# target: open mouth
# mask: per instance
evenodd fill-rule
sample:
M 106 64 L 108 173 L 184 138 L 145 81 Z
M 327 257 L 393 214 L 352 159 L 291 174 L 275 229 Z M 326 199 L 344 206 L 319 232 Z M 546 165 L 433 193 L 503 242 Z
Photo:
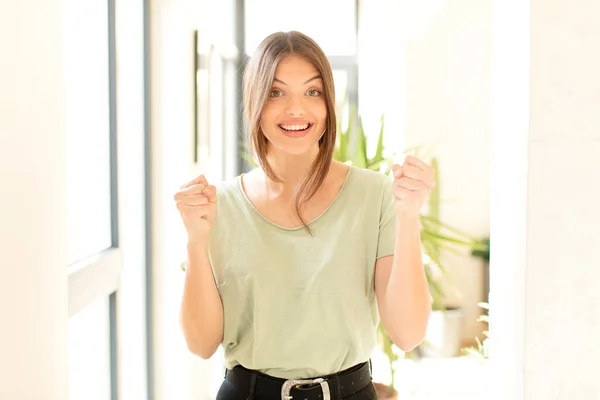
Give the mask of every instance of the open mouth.
M 296 133 L 301 133 L 307 131 L 312 127 L 313 123 L 305 123 L 301 124 L 279 124 L 278 126 L 283 130 L 287 132 Z

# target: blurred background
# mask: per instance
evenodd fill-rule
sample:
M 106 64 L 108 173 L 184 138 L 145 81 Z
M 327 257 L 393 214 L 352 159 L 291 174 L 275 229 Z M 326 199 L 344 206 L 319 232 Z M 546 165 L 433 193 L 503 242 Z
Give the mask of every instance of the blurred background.
M 584 344 L 600 336 L 598 294 L 592 287 L 600 264 L 598 167 L 592 162 L 599 153 L 600 60 L 597 53 L 600 31 L 592 17 L 600 12 L 597 2 L 448 0 L 332 0 L 328 1 L 222 0 L 30 0 L 2 4 L 1 141 L 3 193 L 1 207 L 0 309 L 3 315 L 0 366 L 0 399 L 142 400 L 214 399 L 224 373 L 221 349 L 208 361 L 188 352 L 178 321 L 184 275 L 180 267 L 185 258 L 186 235 L 172 197 L 181 184 L 203 172 L 211 182 L 231 178 L 249 169 L 242 130 L 240 82 L 244 64 L 264 37 L 276 31 L 298 30 L 316 39 L 328 56 L 334 71 L 340 136 L 350 151 L 336 151 L 336 159 L 382 172 L 403 154 L 415 154 L 435 164 L 439 183 L 422 215 L 424 258 L 435 305 L 425 342 L 407 355 L 391 344 L 383 329 L 372 357 L 375 380 L 399 399 L 600 399 L 591 366 L 598 361 Z M 489 340 L 488 311 L 495 316 L 494 343 Z M 580 384 L 564 383 L 565 377 L 577 375 Z M 574 335 L 585 335 L 580 345 L 572 347 Z M 568 164 L 548 167 L 569 154 Z M 547 353 L 556 350 L 554 361 L 547 363 Z M 568 181 L 569 193 L 555 184 Z M 495 251 L 490 270 L 490 243 Z M 580 278 L 572 273 L 575 258 Z M 578 206 L 562 206 L 575 198 Z

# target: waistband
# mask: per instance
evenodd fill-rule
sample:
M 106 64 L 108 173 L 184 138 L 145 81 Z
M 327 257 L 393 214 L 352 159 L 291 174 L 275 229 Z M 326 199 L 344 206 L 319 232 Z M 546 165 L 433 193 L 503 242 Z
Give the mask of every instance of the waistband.
M 351 395 L 363 389 L 369 385 L 372 379 L 371 360 L 357 365 L 335 374 L 313 378 L 298 380 L 288 380 L 267 375 L 257 371 L 238 366 L 226 371 L 225 378 L 232 386 L 250 390 L 250 398 L 257 396 L 271 398 L 280 398 L 284 400 L 317 400 L 340 399 Z

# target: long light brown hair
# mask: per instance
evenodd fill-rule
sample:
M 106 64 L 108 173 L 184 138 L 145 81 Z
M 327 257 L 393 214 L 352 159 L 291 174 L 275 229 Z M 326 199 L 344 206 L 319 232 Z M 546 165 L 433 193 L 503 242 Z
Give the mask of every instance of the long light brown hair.
M 314 65 L 322 78 L 327 114 L 325 132 L 319 141 L 319 151 L 306 177 L 297 190 L 295 198 L 295 209 L 298 217 L 306 229 L 311 232 L 300 213 L 300 205 L 314 196 L 323 183 L 329 171 L 336 142 L 336 130 L 335 95 L 333 75 L 329 61 L 319 45 L 309 37 L 296 31 L 274 33 L 265 38 L 249 61 L 244 72 L 243 80 L 244 108 L 246 130 L 251 148 L 260 166 L 268 178 L 276 182 L 282 182 L 267 160 L 268 140 L 261 130 L 261 117 L 267 103 L 277 67 L 280 61 L 288 55 L 294 55 L 301 56 Z

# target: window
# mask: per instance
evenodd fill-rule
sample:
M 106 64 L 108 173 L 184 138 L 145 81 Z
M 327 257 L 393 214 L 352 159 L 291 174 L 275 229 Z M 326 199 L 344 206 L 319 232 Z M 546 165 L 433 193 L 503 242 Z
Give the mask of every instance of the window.
M 121 267 L 120 253 L 118 248 L 117 205 L 115 66 L 115 29 L 114 0 L 94 0 L 83 2 L 67 0 L 65 6 L 64 38 L 65 42 L 65 60 L 67 150 L 67 246 L 69 290 L 69 347 L 71 400 L 101 400 L 116 399 L 116 295 Z
M 262 40 L 268 35 L 277 31 L 285 31 L 296 30 L 311 36 L 323 49 L 326 54 L 332 56 L 353 56 L 356 52 L 357 37 L 356 33 L 357 5 L 356 0 L 334 0 L 330 1 L 306 0 L 301 3 L 291 2 L 287 3 L 275 0 L 253 0 L 245 2 L 246 27 L 245 44 L 247 54 L 251 55 Z M 274 14 L 279 16 L 274 18 Z
M 65 25 L 66 85 L 67 99 L 66 103 L 67 117 L 66 123 L 67 145 L 67 257 L 69 265 L 111 247 L 110 149 L 108 31 L 108 13 L 106 0 L 97 0 L 83 3 L 72 0 L 67 0 Z
M 100 298 L 92 304 L 70 318 L 69 323 L 69 373 L 70 399 L 107 400 L 111 398 L 110 387 L 110 350 L 109 329 L 110 325 L 109 314 L 109 303 L 106 298 Z
M 235 157 L 231 157 L 232 149 L 234 154 L 239 146 L 236 136 L 236 113 L 235 109 L 236 101 L 236 75 L 235 71 L 238 60 L 237 48 L 233 45 L 226 46 L 221 43 L 211 41 L 209 32 L 204 31 L 194 31 L 194 43 L 196 56 L 195 75 L 195 113 L 194 162 L 200 171 L 210 171 L 209 179 L 222 179 L 233 176 L 236 168 Z M 212 36 L 217 36 L 213 31 Z

